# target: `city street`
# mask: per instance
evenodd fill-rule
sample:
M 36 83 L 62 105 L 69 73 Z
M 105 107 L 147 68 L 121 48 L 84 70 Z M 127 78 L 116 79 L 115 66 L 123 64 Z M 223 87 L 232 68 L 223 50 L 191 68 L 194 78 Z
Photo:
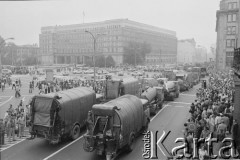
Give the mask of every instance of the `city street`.
M 11 147 L 6 149 L 1 152 L 1 157 L 6 160 L 24 160 L 41 159 L 48 160 L 46 159 L 59 160 L 67 160 L 65 159 L 74 160 L 80 159 L 85 160 L 95 160 L 99 159 L 95 152 L 90 153 L 83 151 L 83 144 L 84 140 L 82 136 L 74 141 L 67 141 L 57 145 L 48 144 L 48 142 L 42 139 L 24 140 L 16 144 Z M 194 88 L 187 92 L 183 92 L 175 101 L 170 102 L 166 102 L 164 108 L 157 113 L 151 120 L 149 130 L 154 131 L 159 131 L 159 138 L 164 131 L 166 132 L 171 131 L 170 135 L 165 140 L 164 144 L 169 151 L 174 147 L 174 142 L 177 137 L 182 137 L 183 124 L 186 122 L 189 117 L 189 109 L 190 103 L 194 102 L 196 88 L 200 85 L 194 87 Z M 143 159 L 142 155 L 143 153 L 143 145 L 142 136 L 138 137 L 135 145 L 135 149 L 130 153 L 123 153 L 118 156 L 117 159 L 130 160 L 128 159 L 136 160 Z M 158 159 L 167 159 L 160 150 L 158 150 Z M 9 102 L 5 103 L 9 105 Z M 84 131 L 81 132 L 84 134 Z

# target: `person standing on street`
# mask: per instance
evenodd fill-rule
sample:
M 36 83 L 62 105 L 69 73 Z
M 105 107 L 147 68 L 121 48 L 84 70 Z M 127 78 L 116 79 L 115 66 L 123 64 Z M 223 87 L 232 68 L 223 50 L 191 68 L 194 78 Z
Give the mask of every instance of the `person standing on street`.
M 24 135 L 24 131 L 25 121 L 25 116 L 24 118 L 23 113 L 21 113 L 19 119 L 18 117 L 18 122 L 17 122 L 19 126 L 18 125 L 19 129 L 19 136 L 21 139 Z

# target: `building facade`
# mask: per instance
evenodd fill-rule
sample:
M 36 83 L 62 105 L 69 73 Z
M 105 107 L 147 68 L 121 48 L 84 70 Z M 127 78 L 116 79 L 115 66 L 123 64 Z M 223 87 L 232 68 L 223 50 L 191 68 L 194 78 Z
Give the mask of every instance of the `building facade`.
M 193 57 L 195 65 L 197 63 L 203 63 L 209 61 L 208 56 L 208 52 L 206 47 L 199 45 L 197 45 L 196 48 L 196 53 L 194 57 Z
M 39 48 L 37 44 L 32 44 L 34 45 L 18 45 L 16 51 L 16 63 L 23 65 L 37 65 L 38 61 L 39 62 L 38 58 L 39 60 Z
M 193 64 L 195 60 L 194 61 L 194 57 L 196 53 L 196 43 L 194 39 L 186 39 L 182 40 L 178 40 L 177 59 L 177 63 L 180 64 Z
M 2 61 L 4 65 L 15 65 L 20 66 L 33 65 L 37 65 L 39 61 L 38 59 L 39 57 L 39 48 L 37 44 L 27 45 L 16 45 L 12 43 L 9 43 L 8 45 L 4 47 L 2 55 Z
M 101 54 L 105 56 L 112 56 L 116 64 L 119 65 L 123 63 L 123 59 L 124 49 L 128 44 L 130 42 L 136 42 L 143 43 L 145 42 L 151 45 L 151 52 L 146 57 L 146 63 L 159 63 L 163 62 L 176 63 L 177 43 L 176 32 L 140 23 L 128 20 L 129 19 L 118 19 L 114 20 L 110 20 L 99 22 L 82 24 L 58 26 L 41 27 L 41 33 L 39 36 L 39 41 L 41 58 L 41 62 L 43 65 L 60 64 L 84 64 L 85 60 L 90 57 L 94 55 L 94 46 L 93 39 L 92 35 L 96 38 L 96 48 L 95 53 L 96 55 Z M 86 33 L 86 31 L 92 32 L 92 34 Z
M 216 68 L 221 70 L 230 69 L 232 65 L 233 59 L 234 48 L 239 47 L 239 18 L 239 4 L 240 0 L 221 0 L 220 5 L 220 10 L 217 11 L 216 15 L 217 19 L 216 26 L 217 37 L 216 54 Z

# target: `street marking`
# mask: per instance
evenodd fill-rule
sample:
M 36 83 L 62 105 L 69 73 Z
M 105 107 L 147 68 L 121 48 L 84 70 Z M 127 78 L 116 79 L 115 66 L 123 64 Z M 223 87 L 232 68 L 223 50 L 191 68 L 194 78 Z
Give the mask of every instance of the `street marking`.
M 66 148 L 74 143 L 84 137 L 83 136 L 83 135 L 77 139 L 73 141 L 67 145 L 63 147 L 57 151 L 53 153 L 47 157 L 42 160 L 46 160 L 52 157 L 58 153 Z M 84 132 L 84 134 L 85 134 L 85 133 Z
M 1 152 L 11 147 L 12 147 L 17 144 L 27 139 L 24 139 L 26 138 L 22 139 L 19 141 L 18 141 L 15 143 L 11 145 L 11 143 L 8 147 L 2 148 L 1 148 L 0 152 Z
M 179 107 L 179 108 L 183 107 L 187 107 L 185 106 L 173 106 L 175 107 Z
M 165 106 L 164 104 L 164 107 L 151 119 L 150 122 L 154 120 L 166 107 L 170 106 L 169 104 L 168 106 L 168 102 Z
M 30 95 L 21 95 L 25 98 L 26 97 L 30 97 L 36 95 L 34 94 Z
M 11 97 L 9 96 L 0 96 L 1 97 L 5 98 L 6 97 Z
M 0 104 L 0 107 L 10 101 L 13 97 L 12 95 L 9 99 L 4 102 Z
M 197 95 L 193 94 L 183 94 L 181 93 L 180 95 L 190 96 L 194 96 L 195 97 Z
M 182 104 L 191 105 L 191 103 L 181 102 L 169 102 L 171 103 L 178 104 Z

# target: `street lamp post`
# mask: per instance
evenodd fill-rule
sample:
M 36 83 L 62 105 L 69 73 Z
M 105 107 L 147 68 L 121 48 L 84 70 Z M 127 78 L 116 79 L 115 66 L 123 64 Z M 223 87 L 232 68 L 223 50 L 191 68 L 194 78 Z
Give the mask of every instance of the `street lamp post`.
M 95 62 L 95 58 L 96 54 L 95 56 L 96 48 L 96 41 L 98 37 L 94 36 L 92 32 L 85 30 L 85 32 L 90 34 L 92 36 L 93 40 L 94 50 L 93 54 L 93 58 L 94 72 L 94 83 L 93 87 L 94 91 L 95 89 L 96 75 L 95 77 L 96 73 Z M 104 34 L 97 34 L 97 36 L 106 35 Z
M 1 49 L 0 52 L 0 80 L 2 77 L 2 61 L 1 56 L 2 58 Z M 8 40 L 14 40 L 14 38 L 10 37 L 12 38 L 9 38 L 3 39 L 1 43 L 0 44 L 0 50 L 2 45 L 3 44 Z

